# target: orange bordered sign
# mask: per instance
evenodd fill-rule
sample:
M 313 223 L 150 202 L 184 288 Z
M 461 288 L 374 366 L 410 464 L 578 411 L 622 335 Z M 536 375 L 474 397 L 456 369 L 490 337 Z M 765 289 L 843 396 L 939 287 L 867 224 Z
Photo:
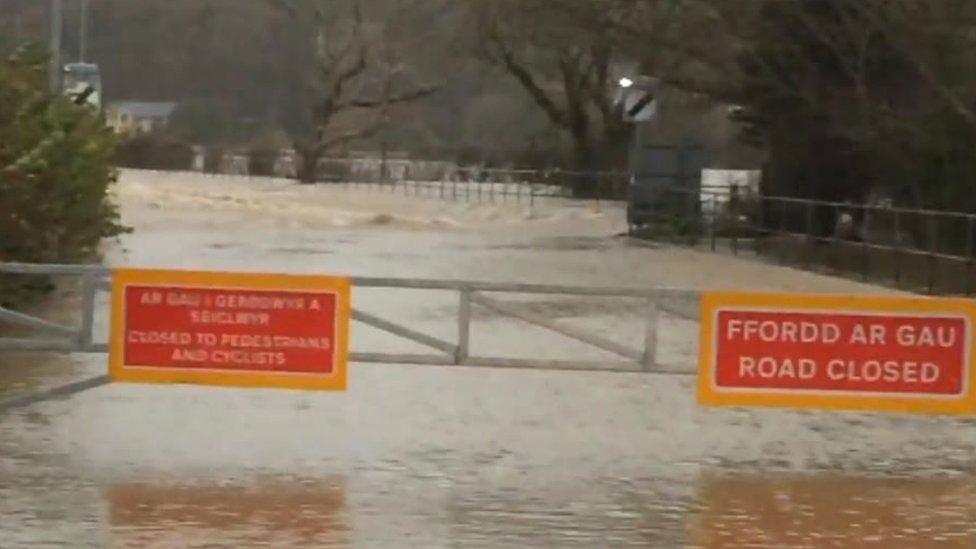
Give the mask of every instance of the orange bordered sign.
M 976 304 L 967 300 L 887 297 L 790 295 L 755 293 L 711 292 L 702 295 L 701 343 L 698 400 L 703 405 L 758 406 L 863 410 L 936 414 L 976 414 L 976 389 L 974 385 L 973 328 L 976 323 Z
M 350 282 L 339 277 L 122 269 L 114 272 L 112 294 L 112 331 L 110 343 L 110 375 L 113 380 L 127 382 L 170 383 L 322 390 L 342 390 L 346 389 L 350 310 Z

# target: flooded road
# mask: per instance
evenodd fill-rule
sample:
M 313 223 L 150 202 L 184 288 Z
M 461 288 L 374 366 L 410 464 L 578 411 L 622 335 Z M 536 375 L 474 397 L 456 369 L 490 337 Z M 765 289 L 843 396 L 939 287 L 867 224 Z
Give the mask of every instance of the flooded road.
M 695 404 L 693 378 L 655 375 L 494 370 L 353 364 L 348 394 L 328 394 L 187 387 L 112 385 L 0 416 L 0 547 L 967 547 L 976 547 L 976 420 L 769 410 L 701 409 Z M 475 206 L 353 190 L 245 180 L 128 172 L 119 190 L 123 216 L 136 231 L 106 250 L 109 264 L 131 266 L 468 279 L 561 284 L 866 292 L 878 290 L 850 282 L 698 252 L 635 244 L 615 236 L 624 230 L 620 208 L 551 201 L 529 211 L 511 206 Z M 453 340 L 455 297 L 438 292 L 356 291 L 356 306 Z M 639 308 L 625 301 L 547 300 L 532 304 L 537 310 L 630 344 L 640 338 Z M 585 352 L 552 335 L 483 313 L 476 318 L 474 347 L 515 356 L 578 357 Z M 105 356 L 76 356 L 69 359 L 27 358 L 0 366 L 2 395 L 104 372 Z M 666 315 L 660 350 L 663 363 L 692 370 L 697 342 L 696 322 Z M 353 334 L 354 350 L 412 352 L 412 346 L 356 325 Z M 104 338 L 105 318 L 96 328 Z

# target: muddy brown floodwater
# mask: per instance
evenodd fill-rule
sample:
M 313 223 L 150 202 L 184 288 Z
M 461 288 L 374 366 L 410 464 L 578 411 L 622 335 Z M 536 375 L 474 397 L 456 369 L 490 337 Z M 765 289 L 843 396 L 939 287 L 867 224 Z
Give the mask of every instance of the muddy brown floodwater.
M 701 409 L 695 403 L 693 378 L 597 372 L 550 372 L 353 364 L 348 394 L 330 394 L 176 386 L 112 385 L 0 415 L 0 548 L 41 547 L 707 547 L 873 547 L 976 548 L 976 420 L 779 410 Z M 466 279 L 594 285 L 773 289 L 791 291 L 880 292 L 877 288 L 732 258 L 634 243 L 615 236 L 624 228 L 618 207 L 541 200 L 532 213 L 506 205 L 480 207 L 355 190 L 290 185 L 285 182 L 126 172 L 118 191 L 124 218 L 136 231 L 105 249 L 111 265 Z M 443 337 L 452 337 L 456 297 L 435 292 L 356 291 L 356 306 Z M 537 311 L 636 346 L 641 338 L 640 307 L 624 300 L 544 299 L 528 303 Z M 502 355 L 559 358 L 592 356 L 556 336 L 481 312 L 475 317 L 474 350 Z M 104 372 L 105 356 L 5 357 L 0 368 L 0 398 Z M 660 356 L 671 367 L 694 369 L 698 325 L 685 317 L 664 315 Z M 411 345 L 355 326 L 353 349 L 413 352 Z M 68 294 L 51 314 L 65 314 L 72 302 Z M 104 338 L 104 315 L 95 325 Z

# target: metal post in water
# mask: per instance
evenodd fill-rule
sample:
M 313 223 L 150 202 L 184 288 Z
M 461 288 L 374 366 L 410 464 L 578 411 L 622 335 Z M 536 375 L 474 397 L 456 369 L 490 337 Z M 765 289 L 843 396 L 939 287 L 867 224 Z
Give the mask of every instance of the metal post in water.
M 86 351 L 91 347 L 93 339 L 93 330 L 95 310 L 95 296 L 97 289 L 96 277 L 94 273 L 89 272 L 83 275 L 81 283 L 82 299 L 80 329 L 78 335 L 78 343 L 79 347 L 82 351 Z
M 659 310 L 656 298 L 648 299 L 647 306 L 645 334 L 644 357 L 642 367 L 643 371 L 652 371 L 656 366 L 656 360 L 658 340 L 658 336 Z
M 469 355 L 470 347 L 471 296 L 471 291 L 463 288 L 460 292 L 460 298 L 458 320 L 458 346 L 455 355 L 455 364 L 460 365 L 466 361 Z

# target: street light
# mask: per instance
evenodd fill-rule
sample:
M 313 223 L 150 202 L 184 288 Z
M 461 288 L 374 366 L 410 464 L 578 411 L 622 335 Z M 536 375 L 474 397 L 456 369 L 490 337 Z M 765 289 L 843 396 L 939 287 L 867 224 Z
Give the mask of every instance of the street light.
M 61 59 L 61 45 L 63 22 L 63 7 L 62 0 L 51 0 L 51 4 L 50 13 L 51 17 L 50 42 L 49 76 L 51 93 L 55 93 L 60 89 Z
M 619 83 L 620 87 L 625 88 L 629 88 L 633 86 L 634 85 L 634 81 L 627 77 L 622 77 L 619 81 Z

